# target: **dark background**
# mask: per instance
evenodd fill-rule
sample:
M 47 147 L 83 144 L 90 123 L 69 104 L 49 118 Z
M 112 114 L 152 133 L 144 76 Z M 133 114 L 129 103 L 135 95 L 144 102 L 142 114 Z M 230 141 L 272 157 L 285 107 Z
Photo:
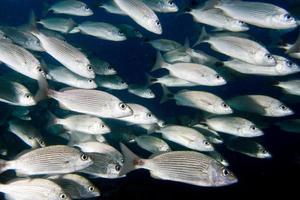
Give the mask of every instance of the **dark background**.
M 281 131 L 273 124 L 283 119 L 275 119 L 261 118 L 246 115 L 256 122 L 265 122 L 269 125 L 264 130 L 266 135 L 258 139 L 271 153 L 273 158 L 269 160 L 261 160 L 248 157 L 227 150 L 221 146 L 217 148 L 231 164 L 230 168 L 239 179 L 239 183 L 231 186 L 220 188 L 205 188 L 166 181 L 151 179 L 147 171 L 141 170 L 130 173 L 127 178 L 116 180 L 99 179 L 93 180 L 99 187 L 102 192 L 102 199 L 135 199 L 139 200 L 148 199 L 190 199 L 194 198 L 201 199 L 240 199 L 248 197 L 261 198 L 260 192 L 266 195 L 285 194 L 288 199 L 291 194 L 296 194 L 299 187 L 300 173 L 299 169 L 300 163 L 300 135 Z M 119 75 L 129 83 L 138 83 L 143 84 L 146 80 L 145 74 L 149 71 L 155 60 L 155 50 L 140 39 L 130 39 L 124 42 L 112 42 L 100 40 L 86 35 L 75 34 L 65 36 L 69 43 L 92 52 L 97 56 L 112 63 L 118 71 Z M 102 21 L 114 24 L 128 23 L 135 26 L 149 39 L 164 38 L 171 39 L 183 43 L 185 38 L 189 37 L 193 43 L 197 37 L 198 29 L 190 15 L 172 14 L 158 14 L 163 27 L 163 34 L 158 36 L 144 30 L 127 17 L 109 14 L 102 9 L 94 8 L 95 1 L 85 0 L 96 13 L 90 17 L 71 17 L 77 22 L 88 20 Z M 299 77 L 299 75 L 277 78 L 271 78 L 252 76 L 241 76 L 233 75 L 226 86 L 214 88 L 197 87 L 196 89 L 202 89 L 213 92 L 225 99 L 242 94 L 265 94 L 281 99 L 296 111 L 296 115 L 288 118 L 299 118 L 299 99 L 292 98 L 283 94 L 280 89 L 272 87 L 273 83 L 279 80 L 286 80 Z M 30 10 L 34 10 L 38 19 L 42 15 L 44 7 L 43 2 L 50 4 L 56 1 L 20 0 L 0 0 L 0 25 L 18 26 L 26 23 Z M 155 100 L 147 100 L 136 97 L 123 91 L 112 92 L 127 102 L 134 102 L 144 104 L 159 117 L 167 121 L 180 121 L 180 116 L 187 116 L 191 119 L 199 114 L 199 111 L 183 107 L 176 107 L 174 102 L 169 102 L 163 105 L 158 104 L 161 93 L 159 85 L 151 87 L 158 96 Z M 250 33 L 254 39 L 266 45 L 272 53 L 283 55 L 283 51 L 278 49 L 271 49 L 271 45 L 279 41 L 272 41 L 279 33 L 278 31 L 262 29 L 251 26 Z M 300 0 L 291 1 L 278 0 L 276 1 L 266 1 L 280 6 L 300 16 Z M 282 36 L 282 41 L 293 43 L 298 35 L 298 29 Z M 192 4 L 196 5 L 197 1 L 191 1 L 175 0 L 182 10 Z M 209 49 L 207 45 L 202 45 L 197 48 L 224 59 L 218 54 Z M 0 73 L 9 69 L 4 65 L 0 65 Z M 3 103 L 0 107 L 6 107 Z M 300 64 L 297 60 L 292 60 Z M 5 131 L 2 127 L 1 132 Z

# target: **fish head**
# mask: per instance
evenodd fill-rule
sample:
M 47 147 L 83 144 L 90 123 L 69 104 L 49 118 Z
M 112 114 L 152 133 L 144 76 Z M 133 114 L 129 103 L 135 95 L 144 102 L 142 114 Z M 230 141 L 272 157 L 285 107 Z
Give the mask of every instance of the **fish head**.
M 85 66 L 85 70 L 82 71 L 82 75 L 87 78 L 93 79 L 95 78 L 95 74 L 92 66 L 90 63 L 87 63 Z
M 74 165 L 76 170 L 80 170 L 86 168 L 91 165 L 93 164 L 93 160 L 92 159 L 88 154 L 81 152 L 79 152 L 76 157 L 74 155 L 74 157 L 71 161 L 73 165 Z
M 254 124 L 250 122 L 249 122 L 242 124 L 242 125 L 238 130 L 239 134 L 245 137 L 256 137 L 261 136 L 263 135 L 263 131 L 260 129 Z
M 54 199 L 63 200 L 71 200 L 71 197 L 63 191 L 61 191 L 57 193 L 57 196 L 59 196 Z
M 91 198 L 100 196 L 100 190 L 90 182 L 88 182 L 88 183 L 84 185 L 84 189 L 80 190 L 80 196 L 83 198 Z
M 212 144 L 205 138 L 201 139 L 196 141 L 198 142 L 194 143 L 197 145 L 197 149 L 202 150 L 200 151 L 205 151 L 209 152 L 210 151 L 214 151 L 214 148 Z
M 103 75 L 116 75 L 117 73 L 117 72 L 114 68 L 113 66 L 108 63 L 106 63 L 104 67 L 103 66 L 104 70 Z
M 270 107 L 267 108 L 267 112 L 270 113 L 271 116 L 277 117 L 281 117 L 293 115 L 294 113 L 289 107 L 282 103 L 278 101 L 275 101 L 271 103 Z
M 79 5 L 78 3 L 79 7 L 78 6 L 77 11 L 81 14 L 79 15 L 86 16 L 90 16 L 94 14 L 94 12 L 84 3 L 80 3 Z
M 272 156 L 264 147 L 260 146 L 259 147 L 259 148 L 256 154 L 257 158 L 266 159 L 267 158 L 271 158 Z
M 255 60 L 258 65 L 271 66 L 275 66 L 277 64 L 276 60 L 274 56 L 268 52 L 264 51 L 257 51 L 255 54 Z
M 98 87 L 97 86 L 96 82 L 92 79 L 88 79 L 80 80 L 82 79 L 77 79 L 76 81 L 76 85 L 80 88 L 90 89 L 94 89 Z
M 142 95 L 145 99 L 146 98 L 150 99 L 155 98 L 155 94 L 153 93 L 151 89 L 147 88 L 142 91 Z
M 42 137 L 36 137 L 35 139 L 38 145 L 38 146 L 44 148 L 42 147 L 46 147 L 46 143 Z
M 146 22 L 148 29 L 152 32 L 158 34 L 162 34 L 162 28 L 161 23 L 157 17 L 147 17 Z
M 298 26 L 297 23 L 296 19 L 288 13 L 284 13 L 280 15 L 275 15 L 271 17 L 271 22 L 274 27 L 280 29 L 285 29 L 296 28 Z
M 238 180 L 234 174 L 224 166 L 220 163 L 216 161 L 212 161 L 210 178 L 211 180 L 211 184 L 216 187 L 230 185 L 238 182 Z
M 169 12 L 176 12 L 178 11 L 178 7 L 173 0 L 167 0 L 169 1 L 163 2 L 163 5 L 161 5 L 164 11 L 165 10 Z
M 248 31 L 249 29 L 248 25 L 244 22 L 240 20 L 231 20 L 229 24 L 230 31 L 231 30 L 235 32 L 237 32 Z
M 280 59 L 282 60 L 277 60 L 277 64 L 275 68 L 278 73 L 284 75 L 286 75 L 296 73 L 300 71 L 300 67 L 295 63 L 294 63 L 287 59 Z
M 219 74 L 214 74 L 211 78 L 210 83 L 215 86 L 219 86 L 224 85 L 227 83 L 225 79 Z
M 91 118 L 90 123 L 91 123 L 89 127 L 88 128 L 89 132 L 96 134 L 102 134 L 109 133 L 111 130 L 103 121 L 98 118 Z
M 111 162 L 113 163 L 109 163 L 107 166 L 107 173 L 108 177 L 113 178 L 119 177 L 119 174 L 121 170 L 122 166 L 120 163 L 116 162 Z
M 112 29 L 111 35 L 112 33 L 112 37 L 113 37 L 115 41 L 123 41 L 127 39 L 127 38 L 125 34 L 122 30 L 118 29 L 114 29 L 113 31 Z
M 219 102 L 218 100 L 214 105 L 214 112 L 220 114 L 232 114 L 233 112 L 232 108 L 225 102 L 223 101 Z
M 22 94 L 18 95 L 19 101 L 22 105 L 31 106 L 36 105 L 36 102 L 33 95 L 28 91 L 24 91 Z
M 126 117 L 133 115 L 133 110 L 126 104 L 122 102 L 117 102 L 111 107 L 113 115 L 117 118 Z
M 116 77 L 115 83 L 115 87 L 120 90 L 127 89 L 128 88 L 128 84 L 122 79 L 119 77 L 117 79 Z

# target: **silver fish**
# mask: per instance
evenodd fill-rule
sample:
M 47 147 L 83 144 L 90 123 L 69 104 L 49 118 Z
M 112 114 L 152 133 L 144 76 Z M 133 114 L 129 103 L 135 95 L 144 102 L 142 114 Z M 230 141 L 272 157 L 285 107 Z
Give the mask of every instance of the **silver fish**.
M 164 76 L 159 78 L 149 77 L 149 80 L 150 84 L 160 83 L 161 84 L 167 87 L 191 87 L 199 85 L 195 83 L 194 83 L 178 78 L 171 75 L 166 75 Z
M 167 143 L 163 140 L 159 138 L 152 136 L 146 135 L 142 135 L 134 138 L 134 140 L 137 144 L 140 147 L 154 154 L 162 152 L 166 152 L 171 151 L 171 149 Z
M 278 29 L 289 29 L 297 27 L 296 21 L 286 10 L 270 3 L 258 2 L 242 1 L 226 0 L 213 0 L 209 2 L 213 7 L 218 8 L 224 11 L 227 15 L 231 17 L 259 27 L 265 28 Z
M 0 172 L 2 173 L 8 170 L 14 170 L 20 175 L 33 175 L 52 174 L 56 174 L 69 173 L 81 170 L 93 164 L 93 162 L 91 158 L 77 149 L 62 145 L 47 146 L 49 147 L 40 148 L 26 152 L 13 160 L 9 161 L 0 160 Z
M 74 0 L 63 0 L 65 1 L 60 1 L 51 6 L 48 10 L 48 11 L 52 11 L 55 13 L 72 15 L 79 16 L 88 16 L 93 15 L 93 11 L 84 3 L 80 1 Z
M 162 29 L 161 24 L 158 18 L 154 12 L 146 5 L 141 1 L 131 0 L 114 0 L 114 3 L 124 12 L 135 21 L 135 22 L 149 31 L 158 34 L 162 34 Z
M 106 12 L 113 14 L 123 15 L 127 15 L 124 11 L 119 8 L 113 0 L 109 0 L 99 3 L 98 7 L 101 8 L 105 9 Z
M 152 99 L 155 98 L 155 94 L 154 93 L 150 88 L 146 86 L 136 85 L 129 85 L 128 92 L 137 96 L 148 99 Z
M 287 44 L 279 46 L 281 48 L 285 49 L 287 54 L 291 57 L 298 59 L 300 59 L 300 33 L 295 43 L 293 44 Z
M 52 18 L 47 18 L 39 20 L 37 23 L 42 24 L 45 28 L 56 31 L 63 33 L 69 33 L 76 25 L 76 23 L 70 18 L 62 18 L 54 17 Z
M 261 136 L 264 134 L 263 133 L 255 124 L 248 120 L 240 117 L 232 117 L 226 116 L 224 117 L 214 117 L 206 119 L 205 122 L 208 126 L 209 128 L 219 132 L 230 134 L 241 137 L 256 137 Z
M 55 175 L 47 177 L 47 179 L 52 181 L 56 183 L 61 186 L 66 193 L 70 195 L 71 198 L 76 199 L 91 198 L 100 196 L 100 191 L 94 184 L 84 177 L 76 174 L 67 174 L 65 175 Z
M 97 77 L 96 75 L 95 81 L 99 88 L 100 87 L 109 89 L 118 90 L 123 90 L 128 88 L 128 85 L 120 76 L 116 75 L 108 75 L 102 76 L 98 75 Z
M 207 139 L 210 143 L 215 144 L 220 144 L 224 143 L 224 142 L 220 135 L 216 131 L 211 129 L 206 125 L 201 124 L 197 124 L 193 126 L 191 126 L 203 134 Z
M 121 145 L 122 152 L 125 156 L 125 162 L 120 174 L 120 175 L 124 175 L 133 170 L 143 168 L 149 170 L 152 177 L 158 179 L 167 180 L 185 183 L 194 185 L 198 186 L 215 187 L 229 185 L 237 182 L 237 179 L 232 172 L 227 169 L 221 164 L 213 159 L 201 153 L 189 151 L 173 151 L 152 156 L 148 159 L 142 159 L 129 150 L 125 145 Z
M 96 73 L 94 74 L 101 75 L 116 75 L 117 73 L 115 69 L 114 69 L 112 65 L 105 61 L 98 58 L 91 58 L 90 61 L 92 65 L 93 71 Z
M 225 33 L 217 34 L 212 36 L 207 34 L 207 33 L 204 27 L 200 36 L 198 40 L 195 45 L 205 42 L 210 44 L 214 50 L 215 50 L 230 57 L 238 59 L 246 62 L 252 64 L 256 65 L 275 66 L 276 62 L 275 58 L 270 53 L 267 49 L 260 44 L 247 38 L 230 34 Z
M 6 80 L 2 78 L 0 78 L 0 102 L 2 102 L 13 105 L 22 106 L 31 106 L 36 105 L 36 102 L 33 96 L 28 89 L 24 86 L 16 82 Z
M 85 142 L 89 142 L 93 141 L 98 142 L 102 142 L 100 143 L 106 142 L 106 139 L 100 134 L 96 135 L 88 134 L 76 131 L 68 131 L 58 135 L 68 140 L 68 146 L 74 146 L 72 145 Z
M 182 45 L 175 41 L 166 39 L 155 39 L 157 40 L 153 40 L 146 42 L 148 43 L 154 48 L 159 51 L 163 51 L 166 52 L 178 49 L 178 48 L 182 47 Z
M 127 38 L 143 38 L 143 36 L 141 32 L 139 31 L 134 27 L 130 25 L 126 24 L 119 24 L 121 25 L 117 25 L 117 26 L 121 31 L 122 32 L 126 35 Z
M 32 34 L 34 35 L 39 39 L 42 45 L 46 52 L 62 64 L 73 72 L 81 76 L 88 78 L 94 78 L 95 76 L 91 65 L 87 57 L 81 52 L 76 48 L 72 46 L 66 42 L 54 37 L 47 36 L 44 34 L 33 29 Z
M 252 141 L 248 139 L 236 138 L 237 139 L 228 140 L 230 141 L 226 142 L 226 147 L 231 150 L 248 156 L 263 159 L 270 158 L 272 157 L 270 153 L 260 144 L 256 142 Z
M 278 82 L 275 86 L 282 88 L 286 93 L 300 96 L 300 80 L 296 79 L 297 80 L 292 80 L 288 81 Z
M 89 79 L 78 75 L 73 72 L 62 66 L 47 65 L 47 71 L 48 79 L 49 79 L 53 81 L 65 84 L 73 87 L 85 89 L 93 89 L 97 88 L 97 85 L 93 79 Z
M 124 33 L 117 27 L 111 24 L 102 22 L 97 22 L 87 21 L 78 25 L 75 29 L 77 29 L 82 33 L 84 34 L 93 36 L 98 38 L 101 39 L 112 41 L 123 41 L 127 39 Z
M 168 125 L 164 127 L 163 127 L 156 131 L 157 132 L 161 133 L 163 138 L 181 145 L 194 150 L 201 151 L 212 151 L 215 149 L 212 145 L 201 133 L 196 130 L 192 128 L 182 126 L 174 125 Z
M 28 178 L 24 179 L 19 179 L 13 180 L 8 183 L 4 184 L 0 184 L 0 192 L 3 192 L 5 195 L 5 199 L 9 199 L 28 200 L 34 199 L 45 200 L 71 200 L 71 197 L 57 184 L 52 181 L 45 179 L 38 178 L 30 179 L 32 178 Z
M 148 7 L 157 12 L 166 13 L 171 13 L 179 11 L 177 6 L 173 0 L 143 0 L 143 1 Z
M 195 83 L 199 85 L 212 86 L 217 86 L 224 85 L 226 84 L 226 80 L 219 74 L 214 70 L 204 65 L 191 63 L 180 63 L 170 64 L 165 62 L 162 57 L 160 53 L 158 51 L 157 55 L 157 59 L 155 64 L 153 67 L 152 71 L 154 71 L 158 69 L 163 68 L 167 69 L 170 73 L 170 75 L 174 76 L 181 79 L 185 80 L 189 82 Z
M 247 95 L 243 96 L 238 96 L 233 98 L 229 100 L 229 104 L 234 108 L 245 112 L 249 112 L 260 115 L 264 116 L 273 117 L 280 117 L 292 115 L 294 114 L 294 112 L 280 101 L 272 97 L 261 95 Z
M 28 145 L 33 148 L 45 147 L 46 145 L 46 144 L 39 131 L 33 126 L 32 126 L 29 122 L 17 119 L 13 119 L 15 120 L 11 120 L 7 123 L 9 124 L 8 130 L 13 133 L 17 136 Z
M 87 115 L 70 115 L 64 118 L 59 118 L 55 116 L 51 113 L 49 113 L 49 114 L 51 118 L 49 125 L 62 125 L 64 129 L 68 130 L 69 131 L 75 131 L 88 134 L 97 135 L 102 134 L 106 134 L 110 132 L 110 128 L 106 125 L 107 124 L 100 119 L 100 118 Z

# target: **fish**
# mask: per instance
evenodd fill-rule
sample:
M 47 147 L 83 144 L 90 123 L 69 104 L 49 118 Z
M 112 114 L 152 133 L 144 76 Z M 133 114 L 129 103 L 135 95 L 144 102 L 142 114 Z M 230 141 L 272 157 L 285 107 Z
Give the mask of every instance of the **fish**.
M 213 145 L 199 132 L 193 128 L 175 125 L 166 125 L 168 126 L 163 127 L 156 131 L 156 132 L 161 133 L 163 138 L 181 145 L 194 150 L 201 151 L 213 151 L 214 149 Z
M 130 25 L 126 24 L 120 24 L 116 26 L 121 30 L 122 34 L 123 32 L 126 36 L 126 38 L 142 38 L 144 37 L 141 32 L 134 27 Z
M 289 55 L 291 57 L 298 59 L 300 59 L 300 33 L 295 43 L 293 44 L 287 44 L 279 45 L 279 47 L 285 49 L 286 51 L 285 53 Z
M 265 47 L 258 43 L 242 36 L 238 36 L 227 33 L 223 33 L 212 35 L 208 35 L 204 27 L 198 40 L 194 46 L 195 46 L 201 43 L 209 43 L 215 51 L 219 52 L 230 57 L 238 59 L 251 64 L 257 65 L 272 66 L 276 66 L 276 60 L 274 56 L 270 54 L 270 53 Z
M 38 59 L 25 49 L 21 47 L 9 42 L 1 41 L 0 44 L 0 61 L 4 63 L 10 68 L 30 78 L 37 80 L 41 74 L 45 74 L 45 73 L 42 68 L 41 64 Z
M 206 154 L 222 164 L 223 166 L 228 167 L 229 165 L 228 161 L 225 160 L 221 154 L 216 151 L 210 151 L 212 152 L 207 152 Z
M 163 85 L 167 87 L 192 87 L 197 86 L 197 84 L 175 77 L 171 75 L 165 75 L 165 76 L 157 78 L 151 77 L 149 77 L 149 81 L 151 85 L 154 84 L 158 83 Z
M 223 140 L 219 133 L 214 130 L 210 129 L 208 126 L 201 124 L 196 124 L 191 127 L 197 130 L 206 137 L 209 142 L 213 144 L 221 144 L 225 142 Z
M 97 141 L 91 141 L 87 142 L 83 142 L 75 144 L 72 146 L 79 147 L 83 152 L 90 153 L 99 153 L 110 156 L 112 159 L 116 161 L 121 165 L 124 163 L 124 159 L 122 154 L 116 149 L 112 146 L 108 144 L 99 142 Z
M 97 153 L 87 153 L 92 159 L 94 163 L 94 164 L 80 171 L 81 172 L 90 175 L 95 178 L 100 178 L 98 177 L 105 178 L 113 179 L 115 178 L 119 178 L 120 175 L 119 174 L 121 170 L 122 166 L 110 156 L 105 154 Z
M 0 102 L 3 102 L 11 105 L 20 106 L 33 106 L 37 104 L 34 97 L 28 89 L 24 86 L 17 82 L 11 81 L 9 81 L 3 78 L 0 78 Z
M 107 118 L 116 118 L 129 116 L 133 114 L 132 109 L 128 105 L 124 103 L 118 98 L 106 92 L 97 90 L 78 89 L 66 88 L 60 91 L 57 91 L 49 89 L 47 81 L 43 78 L 40 78 L 38 82 L 40 88 L 35 98 L 38 99 L 52 98 L 58 101 L 60 105 L 63 109 L 94 116 L 98 117 Z
M 174 181 L 198 186 L 211 187 L 218 187 L 232 184 L 237 183 L 237 179 L 232 172 L 227 169 L 221 164 L 210 157 L 198 152 L 188 151 L 173 151 L 152 156 L 148 159 L 143 159 L 139 157 L 129 150 L 126 146 L 122 144 L 121 147 L 123 153 L 125 157 L 125 162 L 120 173 L 120 175 L 126 174 L 136 169 L 141 169 L 141 168 L 149 170 L 152 177 L 157 179 Z
M 63 126 L 63 128 L 69 131 L 75 131 L 87 134 L 96 135 L 109 133 L 111 130 L 106 123 L 102 120 L 100 118 L 88 115 L 79 115 L 75 114 L 67 116 L 63 118 L 59 118 L 57 117 L 53 114 L 49 112 L 49 115 L 50 119 L 48 123 L 50 125 L 59 125 Z
M 248 139 L 236 138 L 237 139 L 233 139 L 226 142 L 226 147 L 230 150 L 236 152 L 252 157 L 262 159 L 267 159 L 272 157 L 270 153 L 260 144 L 254 141 Z
M 148 43 L 154 48 L 159 51 L 161 51 L 166 52 L 175 50 L 180 48 L 181 46 L 182 48 L 182 45 L 175 41 L 166 39 L 157 39 L 155 40 L 151 40 L 146 43 Z
M 98 87 L 94 79 L 86 78 L 79 75 L 71 71 L 63 66 L 59 66 L 51 65 L 48 64 L 47 67 L 47 71 L 48 79 L 53 81 L 56 82 L 65 84 L 72 87 L 84 89 L 94 89 Z
M 129 85 L 127 91 L 132 94 L 133 94 L 142 98 L 150 99 L 154 99 L 156 96 L 155 94 L 149 87 L 135 84 L 136 85 L 133 84 Z
M 231 61 L 226 61 L 224 62 L 224 66 L 244 74 L 258 75 L 267 76 L 284 76 L 297 73 L 300 71 L 300 69 L 298 65 L 283 57 L 279 56 L 274 56 L 277 64 L 274 67 L 266 66 L 255 65 L 244 62 L 237 59 L 229 60 Z
M 128 88 L 128 85 L 120 76 L 116 75 L 97 75 L 95 79 L 95 81 L 98 87 L 109 89 L 116 90 L 124 90 Z
M 48 176 L 47 179 L 52 181 L 56 183 L 61 186 L 66 193 L 69 194 L 72 199 L 79 199 L 92 198 L 100 196 L 100 190 L 90 181 L 86 178 L 82 176 L 75 174 L 67 174 L 63 175 L 56 175 Z
M 86 22 L 81 23 L 70 32 L 76 32 L 77 29 L 80 33 L 81 33 L 99 38 L 100 39 L 112 41 L 123 41 L 127 39 L 126 36 L 118 27 L 108 23 L 102 22 L 84 21 Z
M 0 174 L 8 170 L 15 170 L 19 176 L 41 175 L 50 174 L 57 174 L 70 173 L 84 169 L 93 164 L 93 160 L 89 156 L 82 152 L 77 149 L 63 145 L 54 145 L 32 150 L 27 152 L 27 151 L 17 157 L 13 160 L 7 161 L 0 159 Z
M 278 121 L 275 125 L 279 126 L 281 130 L 294 133 L 299 133 L 300 131 L 300 119 L 289 119 L 287 120 L 283 120 L 279 122 Z
M 46 52 L 63 65 L 70 70 L 75 73 L 83 77 L 88 78 L 95 78 L 95 74 L 89 60 L 88 59 L 85 55 L 76 48 L 66 42 L 54 37 L 48 36 L 36 30 L 32 30 L 31 33 L 39 39 L 43 48 L 44 48 Z
M 94 74 L 101 75 L 116 75 L 117 73 L 117 72 L 113 67 L 112 65 L 105 61 L 95 57 L 93 58 L 90 59 L 90 60 L 93 70 L 96 73 Z
M 43 25 L 45 28 L 56 31 L 63 33 L 68 33 L 76 26 L 76 22 L 71 18 L 67 18 L 51 17 L 52 18 L 47 18 L 37 21 L 37 23 Z
M 173 13 L 178 11 L 179 9 L 178 7 L 173 0 L 142 0 L 146 5 L 154 11 L 162 13 Z
M 102 134 L 92 135 L 93 134 L 88 134 L 76 131 L 67 131 L 65 132 L 60 134 L 59 136 L 68 140 L 68 146 L 73 146 L 75 144 L 87 142 L 94 141 L 104 143 L 102 142 L 106 142 L 106 140 L 103 136 Z
M 177 105 L 185 106 L 194 108 L 215 114 L 222 115 L 232 114 L 233 112 L 232 108 L 223 100 L 219 97 L 211 93 L 202 91 L 186 90 L 181 90 L 174 94 L 170 93 L 165 86 L 164 88 L 163 86 L 163 92 L 164 94 L 161 100 L 161 104 L 169 99 L 173 99 L 175 100 Z
M 8 122 L 9 127 L 8 128 L 9 131 L 13 133 L 29 146 L 34 149 L 35 148 L 45 147 L 47 145 L 46 144 L 40 132 L 32 125 L 29 122 L 17 119 L 13 119 Z
M 297 27 L 296 19 L 290 15 L 286 10 L 277 6 L 273 4 L 262 2 L 241 1 L 227 0 L 212 0 L 208 2 L 212 7 L 220 9 L 225 12 L 225 14 L 231 17 L 262 28 L 267 28 L 280 30 L 283 29 L 291 29 Z
M 124 11 L 119 8 L 113 0 L 109 0 L 102 2 L 98 3 L 98 7 L 101 8 L 105 9 L 106 12 L 113 14 L 121 15 L 125 16 L 127 15 Z
M 51 7 L 47 10 L 50 11 L 52 11 L 56 14 L 64 14 L 78 16 L 90 16 L 94 14 L 92 10 L 84 3 L 80 1 L 74 0 L 62 0 L 64 1 L 60 1 L 50 6 Z
M 214 117 L 206 119 L 205 122 L 208 126 L 209 128 L 219 132 L 221 132 L 229 134 L 240 137 L 250 137 L 248 138 L 254 137 L 258 137 L 263 135 L 263 131 L 258 128 L 254 123 L 244 118 L 239 117 L 223 116 L 225 117 L 220 116 L 222 117 Z
M 62 187 L 52 181 L 46 179 L 38 178 L 25 178 L 23 179 L 14 179 L 9 182 L 5 184 L 0 184 L 0 192 L 4 193 L 6 199 L 31 200 L 29 199 L 50 200 L 71 200 L 71 198 L 62 188 Z
M 214 70 L 204 65 L 191 63 L 179 63 L 171 64 L 167 63 L 163 60 L 162 56 L 158 51 L 157 55 L 157 59 L 152 69 L 152 71 L 163 68 L 168 70 L 170 74 L 171 75 L 189 82 L 195 83 L 199 85 L 210 86 L 219 86 L 224 85 L 227 83 L 225 79 L 219 74 Z
M 296 79 L 295 80 L 283 81 L 276 83 L 275 86 L 282 88 L 285 93 L 295 95 L 300 96 L 300 89 L 299 91 L 300 85 L 300 80 Z
M 114 2 L 118 7 L 138 24 L 147 30 L 153 33 L 158 34 L 162 34 L 162 27 L 160 22 L 156 14 L 145 4 L 141 1 L 131 0 L 123 1 L 125 0 L 114 0 Z
M 235 109 L 246 112 L 248 112 L 256 114 L 263 116 L 272 117 L 281 117 L 293 115 L 294 113 L 291 109 L 280 101 L 272 97 L 267 96 L 263 95 L 243 95 L 245 96 L 240 96 L 234 97 L 228 101 L 231 106 Z
M 188 54 L 184 48 L 180 48 L 173 50 L 169 51 L 164 54 L 163 55 L 163 59 L 168 63 L 169 63 L 173 64 L 178 62 L 185 63 L 191 63 L 192 61 L 192 56 Z
M 249 28 L 245 22 L 231 17 L 227 16 L 222 10 L 214 8 L 209 8 L 207 9 L 205 5 L 204 7 L 199 8 L 187 10 L 186 12 L 192 15 L 194 20 L 195 21 L 199 23 L 200 23 L 215 27 L 215 30 L 223 30 L 235 32 L 240 32 L 247 31 L 250 29 Z
M 128 103 L 127 105 L 132 109 L 133 113 L 131 116 L 124 117 L 120 118 L 117 119 L 123 121 L 124 121 L 130 124 L 150 124 L 148 125 L 159 123 L 160 120 L 152 113 L 149 109 L 142 105 L 133 103 Z
M 157 137 L 152 136 L 148 135 L 140 135 L 142 136 L 138 136 L 133 139 L 137 144 L 137 145 L 143 149 L 144 149 L 154 154 L 156 154 L 162 152 L 166 152 L 171 151 L 171 149 L 169 145 L 163 140 Z

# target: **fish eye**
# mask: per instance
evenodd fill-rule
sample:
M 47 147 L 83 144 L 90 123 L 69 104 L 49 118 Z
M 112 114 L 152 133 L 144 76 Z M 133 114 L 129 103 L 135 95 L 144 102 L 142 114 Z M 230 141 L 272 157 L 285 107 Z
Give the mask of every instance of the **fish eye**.
M 224 168 L 222 171 L 223 175 L 224 176 L 228 176 L 230 174 L 228 170 Z
M 86 154 L 82 154 L 81 156 L 81 160 L 85 161 L 88 160 L 88 156 Z
M 285 110 L 287 110 L 287 107 L 284 105 L 280 105 L 280 109 Z
M 120 36 L 124 36 L 124 33 L 122 31 L 118 31 L 118 35 Z
M 121 103 L 120 102 L 119 107 L 123 110 L 125 110 L 127 106 L 125 105 L 127 104 Z
M 221 104 L 224 108 L 228 108 L 229 107 L 225 102 L 221 102 L 223 103 Z
M 155 23 L 158 27 L 159 26 L 161 25 L 159 20 L 156 20 Z
M 169 1 L 168 3 L 171 7 L 172 5 L 173 7 L 174 3 L 173 1 Z
M 243 21 L 238 20 L 238 24 L 241 24 L 242 25 L 246 23 Z
M 40 72 L 42 72 L 43 71 L 41 67 L 37 67 L 36 69 Z
M 121 84 L 126 84 L 125 81 L 124 82 L 122 79 Z
M 221 79 L 221 76 L 218 74 L 217 73 L 215 77 L 218 79 Z
M 45 144 L 45 142 L 43 141 L 39 141 L 40 145 L 44 146 Z
M 31 97 L 31 95 L 27 93 L 26 95 L 25 93 L 25 98 L 27 98 L 27 99 Z
M 101 128 L 105 128 L 105 125 L 103 124 L 101 124 Z
M 265 150 L 262 150 L 261 152 L 262 154 L 266 154 L 269 153 Z
M 115 170 L 119 172 L 121 170 L 121 166 L 118 164 L 115 166 Z
M 87 68 L 90 72 L 92 70 L 92 66 L 89 64 L 87 67 Z
M 91 79 L 89 79 L 88 82 L 91 83 L 94 81 Z
M 265 57 L 270 60 L 274 58 L 273 57 L 271 54 L 267 53 L 266 55 L 265 53 Z
M 287 67 L 292 67 L 293 63 L 291 61 L 287 60 L 286 63 Z
M 65 194 L 60 194 L 60 199 L 66 199 L 67 197 L 67 195 Z
M 285 14 L 283 17 L 285 21 L 289 21 L 292 20 L 293 17 L 289 14 Z
M 88 190 L 92 192 L 96 189 L 92 186 L 89 186 L 88 189 Z
M 253 125 L 252 126 L 251 124 L 250 129 L 254 131 L 256 130 L 256 127 Z
M 34 138 L 31 136 L 27 137 L 31 140 Z
M 211 144 L 206 140 L 203 141 L 204 145 L 209 146 Z
M 147 116 L 149 118 L 153 117 L 152 116 L 152 114 L 151 113 L 147 113 L 146 117 Z

